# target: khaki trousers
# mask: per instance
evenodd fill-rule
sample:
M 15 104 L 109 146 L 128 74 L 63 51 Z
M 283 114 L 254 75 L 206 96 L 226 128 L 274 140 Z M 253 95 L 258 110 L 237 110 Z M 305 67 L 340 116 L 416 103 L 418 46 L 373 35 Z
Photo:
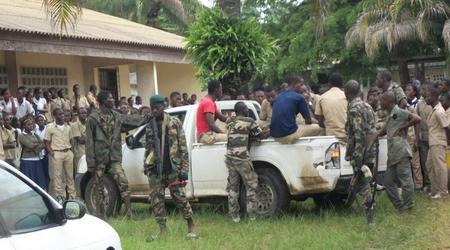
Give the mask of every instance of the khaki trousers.
M 429 149 L 427 161 L 428 172 L 431 184 L 431 192 L 434 196 L 434 194 L 439 194 L 444 195 L 448 193 L 448 171 L 445 160 L 446 147 L 442 145 L 432 145 Z
M 419 189 L 423 187 L 423 179 L 422 170 L 420 162 L 420 155 L 419 150 L 415 151 L 413 149 L 412 156 L 411 162 L 412 176 L 413 174 L 414 187 L 415 189 Z M 410 143 L 411 150 L 413 148 L 414 144 L 415 143 Z
M 429 149 L 429 146 L 428 141 L 419 140 L 419 153 L 420 163 L 422 171 L 423 186 L 430 186 L 430 182 L 428 174 L 427 162 L 427 158 Z
M 274 140 L 283 144 L 291 144 L 296 140 L 301 137 L 319 136 L 323 136 L 325 134 L 325 130 L 322 128 L 317 124 L 310 124 L 306 125 L 299 125 L 297 131 L 294 133 L 287 136 L 277 138 L 273 138 L 276 139 Z
M 54 151 L 54 156 L 49 156 L 50 160 L 49 174 L 50 176 L 50 192 L 52 196 L 56 198 L 59 197 L 66 198 L 66 186 L 69 197 L 76 197 L 73 174 L 73 154 L 70 150 L 66 152 L 60 151 Z
M 228 135 L 221 133 L 210 132 L 212 131 L 204 133 L 198 137 L 200 143 L 209 144 L 207 145 L 213 144 L 217 142 L 226 142 L 227 140 L 227 136 Z

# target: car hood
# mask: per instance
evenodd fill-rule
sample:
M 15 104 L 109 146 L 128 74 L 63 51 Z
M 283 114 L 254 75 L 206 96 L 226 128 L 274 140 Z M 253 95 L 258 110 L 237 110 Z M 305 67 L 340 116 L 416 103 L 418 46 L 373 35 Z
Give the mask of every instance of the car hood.
M 72 232 L 76 232 L 77 236 L 84 244 L 89 245 L 94 242 L 97 242 L 106 240 L 110 240 L 114 239 L 120 241 L 119 235 L 117 233 L 109 224 L 102 220 L 96 217 L 86 214 L 83 218 L 75 220 L 68 220 L 64 226 Z

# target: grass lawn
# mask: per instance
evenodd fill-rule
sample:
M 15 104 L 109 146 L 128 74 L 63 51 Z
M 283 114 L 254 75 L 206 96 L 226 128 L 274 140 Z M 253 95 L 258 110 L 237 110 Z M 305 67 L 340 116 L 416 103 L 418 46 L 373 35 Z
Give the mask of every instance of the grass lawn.
M 377 198 L 377 209 L 374 225 L 367 225 L 364 211 L 327 209 L 317 210 L 312 201 L 300 202 L 292 202 L 290 212 L 286 215 L 276 218 L 261 219 L 253 222 L 243 219 L 240 224 L 233 224 L 227 215 L 225 207 L 221 205 L 198 204 L 193 206 L 199 239 L 191 241 L 185 240 L 186 230 L 186 223 L 177 209 L 170 209 L 170 214 L 168 220 L 168 235 L 163 239 L 150 243 L 145 242 L 146 237 L 158 232 L 158 227 L 148 210 L 149 204 L 135 204 L 133 208 L 136 215 L 134 219 L 130 221 L 122 218 L 114 218 L 109 221 L 118 232 L 121 238 L 123 249 L 127 250 L 150 249 L 450 249 L 450 199 L 443 201 L 432 201 L 423 194 L 417 193 L 416 198 L 415 209 L 409 213 L 401 214 L 395 211 L 384 192 Z

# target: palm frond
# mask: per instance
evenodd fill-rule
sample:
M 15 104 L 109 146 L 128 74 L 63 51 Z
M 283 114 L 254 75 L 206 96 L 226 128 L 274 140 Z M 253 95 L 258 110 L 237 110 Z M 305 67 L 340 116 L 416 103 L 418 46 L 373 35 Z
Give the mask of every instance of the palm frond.
M 444 40 L 445 44 L 446 44 L 449 51 L 450 53 L 450 19 L 448 19 L 445 23 L 442 34 L 442 36 Z
M 82 0 L 43 0 L 43 4 L 53 26 L 58 28 L 61 34 L 65 31 L 67 34 L 67 27 L 70 26 L 74 29 L 78 18 L 81 14 L 82 10 L 81 4 Z
M 328 0 L 313 0 L 312 2 L 312 6 L 315 24 L 315 35 L 317 40 L 319 40 L 323 37 L 324 31 L 324 27 L 325 19 L 327 15 L 330 5 L 330 1 Z

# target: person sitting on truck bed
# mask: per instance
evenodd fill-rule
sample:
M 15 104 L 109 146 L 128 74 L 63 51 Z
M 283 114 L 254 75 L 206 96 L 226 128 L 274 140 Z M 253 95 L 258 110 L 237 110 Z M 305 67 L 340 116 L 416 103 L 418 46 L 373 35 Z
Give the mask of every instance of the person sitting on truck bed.
M 329 83 L 331 86 L 331 88 L 321 96 L 316 106 L 315 114 L 318 121 L 320 127 L 325 128 L 325 134 L 328 136 L 334 136 L 341 140 L 346 140 L 347 136 L 345 129 L 345 126 L 347 118 L 347 101 L 343 90 L 341 89 L 343 85 L 343 80 L 341 75 L 337 73 L 332 73 L 329 78 Z
M 251 161 L 249 153 L 250 144 L 252 137 L 265 138 L 268 133 L 263 133 L 262 129 L 257 124 L 253 119 L 249 117 L 249 112 L 248 108 L 244 102 L 237 102 L 234 107 L 236 115 L 229 119 L 227 122 L 228 137 L 227 150 L 225 157 L 225 162 L 229 173 L 227 186 L 228 196 L 228 203 L 229 213 L 235 223 L 240 222 L 240 213 L 239 200 L 238 202 L 240 191 L 239 184 L 242 177 L 242 179 L 247 191 L 247 200 L 248 204 L 246 209 L 251 220 L 255 219 L 257 206 L 256 202 L 256 189 L 258 185 L 258 178 Z
M 197 132 L 197 136 L 200 143 L 211 144 L 221 141 L 226 141 L 227 138 L 225 133 L 215 124 L 215 120 L 218 119 L 223 122 L 227 121 L 227 116 L 218 111 L 217 106 L 215 103 L 216 100 L 220 99 L 222 92 L 222 85 L 220 81 L 214 80 L 208 81 L 208 95 L 203 98 L 200 103 L 197 109 L 197 120 L 196 124 Z
M 303 96 L 298 93 L 300 87 L 303 83 L 303 79 L 296 76 L 290 76 L 287 81 L 289 85 L 289 89 L 278 94 L 278 95 L 272 106 L 271 135 L 276 139 L 274 140 L 284 144 L 290 144 L 300 137 L 305 136 L 311 136 L 310 134 L 306 133 L 307 129 L 300 128 L 296 122 L 296 116 L 300 113 L 304 119 L 306 124 L 312 124 L 311 117 L 308 108 L 308 104 Z

